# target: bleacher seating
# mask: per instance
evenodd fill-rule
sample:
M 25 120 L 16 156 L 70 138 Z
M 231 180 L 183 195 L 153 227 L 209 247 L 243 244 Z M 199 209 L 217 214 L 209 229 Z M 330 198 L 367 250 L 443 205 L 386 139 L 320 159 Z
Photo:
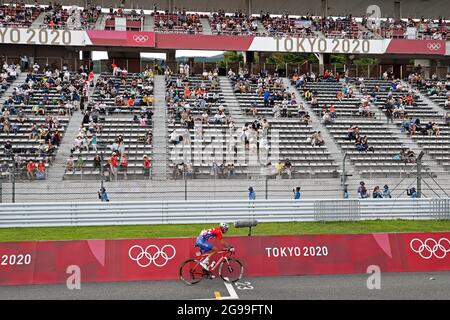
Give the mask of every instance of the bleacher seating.
M 140 73 L 123 73 L 119 70 L 116 75 L 108 73 L 102 73 L 98 81 L 93 95 L 86 109 L 82 124 L 85 134 L 80 135 L 87 138 L 88 151 L 85 145 L 78 148 L 74 147 L 73 153 L 74 161 L 81 155 L 83 162 L 81 170 L 66 171 L 63 179 L 101 179 L 102 169 L 104 175 L 111 180 L 118 179 L 149 179 L 150 175 L 144 178 L 143 163 L 143 157 L 146 156 L 151 159 L 152 155 L 152 126 L 153 104 L 153 80 L 153 73 L 150 69 Z M 121 138 L 124 144 L 119 143 L 117 148 L 119 155 L 119 168 L 117 178 L 112 174 L 108 162 L 113 152 L 113 144 L 117 142 Z M 125 175 L 123 170 L 120 166 L 124 153 L 128 158 L 127 174 Z M 102 156 L 103 168 L 95 167 L 94 159 L 96 155 Z M 92 144 L 92 139 L 94 132 L 97 139 L 97 151 Z M 133 99 L 133 104 L 129 105 L 129 98 Z M 91 127 L 92 135 L 87 134 Z
M 362 177 L 383 176 L 399 176 L 410 173 L 414 164 L 401 162 L 393 158 L 400 153 L 402 146 L 401 142 L 392 134 L 387 126 L 381 121 L 381 117 L 371 110 L 367 116 L 363 116 L 359 109 L 361 102 L 353 97 L 344 98 L 340 102 L 336 95 L 341 89 L 343 85 L 341 82 L 323 82 L 307 83 L 305 87 L 314 93 L 318 99 L 318 104 L 312 106 L 318 116 L 322 117 L 324 109 L 328 110 L 332 103 L 335 107 L 336 117 L 325 125 L 343 153 L 349 154 L 349 158 Z M 360 136 L 367 136 L 370 150 L 360 151 L 355 147 L 355 141 L 348 139 L 349 129 L 356 126 L 360 129 Z
M 26 7 L 19 4 L 12 4 L 8 5 L 0 5 L 0 27 L 7 27 L 11 28 L 18 27 L 22 27 L 26 28 L 30 27 L 34 20 L 40 15 L 41 9 L 33 6 L 31 7 Z
M 154 22 L 155 30 L 161 32 L 186 33 L 194 34 L 198 33 L 202 33 L 203 29 L 200 19 L 199 14 L 186 14 L 186 12 L 180 12 L 177 14 L 156 14 L 154 17 Z

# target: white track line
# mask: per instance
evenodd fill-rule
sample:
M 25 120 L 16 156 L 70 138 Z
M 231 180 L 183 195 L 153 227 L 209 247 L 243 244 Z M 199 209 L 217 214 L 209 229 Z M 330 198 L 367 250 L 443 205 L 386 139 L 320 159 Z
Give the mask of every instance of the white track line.
M 220 295 L 214 298 L 200 299 L 192 299 L 195 300 L 235 300 L 239 299 L 239 298 L 234 288 L 232 283 L 226 282 L 224 282 L 225 286 L 227 289 L 230 295 L 231 296 L 224 296 L 226 297 L 220 296 Z

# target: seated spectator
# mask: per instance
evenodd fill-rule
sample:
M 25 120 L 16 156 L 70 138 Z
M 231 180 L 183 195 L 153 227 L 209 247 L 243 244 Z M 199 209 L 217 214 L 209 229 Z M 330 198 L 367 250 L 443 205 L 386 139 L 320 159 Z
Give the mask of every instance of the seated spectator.
M 309 139 L 311 143 L 312 146 L 320 146 L 324 145 L 324 141 L 321 135 L 321 133 L 320 131 L 316 131 L 311 135 Z
M 413 187 L 409 189 L 406 189 L 407 193 L 408 196 L 412 198 L 418 198 L 418 195 L 415 188 Z
M 366 187 L 365 188 L 365 183 L 362 181 L 361 181 L 357 191 L 358 195 L 358 198 L 361 199 L 368 198 L 368 195 Z
M 383 198 L 383 196 L 380 190 L 380 187 L 378 186 L 376 186 L 373 191 L 373 198 Z
M 388 186 L 389 185 L 384 185 L 383 194 L 383 198 L 392 198 L 391 196 L 391 192 Z
M 74 175 L 75 171 L 75 164 L 73 159 L 73 155 L 70 155 L 69 159 L 67 160 L 65 168 L 65 172 L 64 173 L 70 172 L 71 171 Z

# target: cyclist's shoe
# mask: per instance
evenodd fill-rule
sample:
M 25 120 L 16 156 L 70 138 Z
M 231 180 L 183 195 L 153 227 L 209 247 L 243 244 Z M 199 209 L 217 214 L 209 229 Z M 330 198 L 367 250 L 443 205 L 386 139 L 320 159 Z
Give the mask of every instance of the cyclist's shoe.
M 207 262 L 205 263 L 204 261 L 200 261 L 199 263 L 200 265 L 204 270 L 209 272 L 209 267 Z

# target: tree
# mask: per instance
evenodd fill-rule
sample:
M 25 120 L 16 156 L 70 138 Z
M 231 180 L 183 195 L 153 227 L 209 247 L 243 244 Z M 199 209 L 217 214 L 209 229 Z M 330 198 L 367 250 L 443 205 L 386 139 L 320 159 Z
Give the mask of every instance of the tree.
M 222 68 L 227 66 L 225 65 L 229 64 L 243 62 L 244 60 L 244 58 L 242 52 L 232 51 L 231 51 L 224 52 L 224 59 L 218 62 L 218 66 Z

